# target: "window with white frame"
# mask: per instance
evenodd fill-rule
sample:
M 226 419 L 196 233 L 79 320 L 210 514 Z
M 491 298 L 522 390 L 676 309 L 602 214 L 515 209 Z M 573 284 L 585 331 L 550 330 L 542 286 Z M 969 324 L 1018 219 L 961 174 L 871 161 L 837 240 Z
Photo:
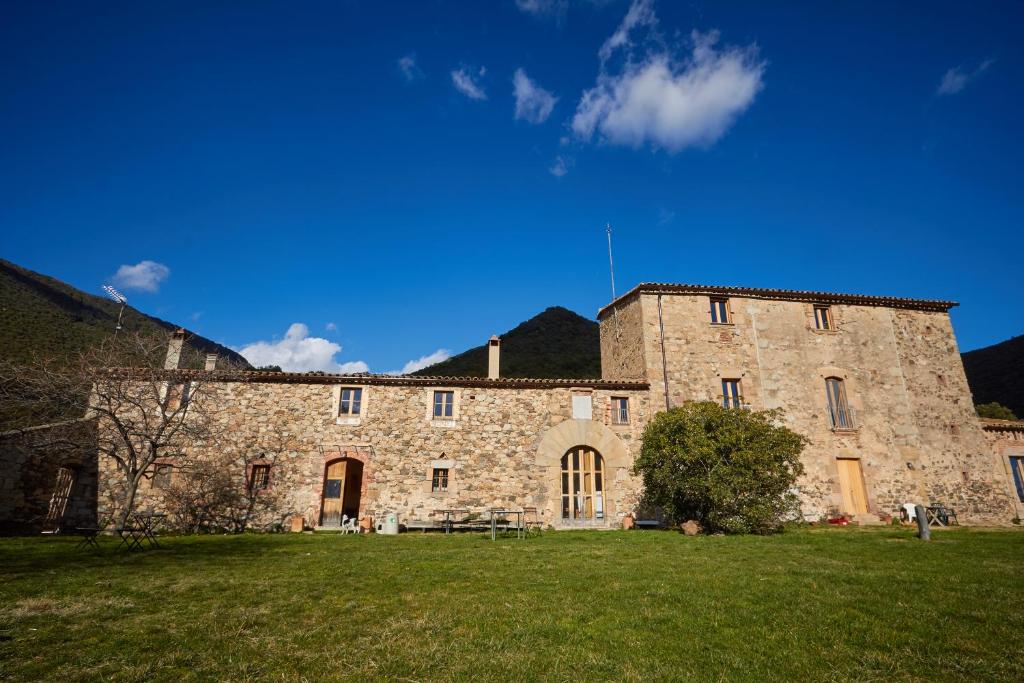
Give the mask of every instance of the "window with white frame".
M 360 416 L 362 411 L 362 388 L 357 388 L 343 387 L 340 392 L 339 409 L 339 416 Z
M 826 305 L 814 305 L 815 328 L 819 330 L 833 330 L 834 328 L 832 316 L 830 307 Z
M 436 419 L 449 420 L 454 418 L 454 391 L 450 390 L 435 390 L 433 393 L 433 417 Z
M 629 423 L 629 402 L 627 397 L 612 397 L 611 401 L 612 409 L 612 420 L 613 424 L 625 425 Z

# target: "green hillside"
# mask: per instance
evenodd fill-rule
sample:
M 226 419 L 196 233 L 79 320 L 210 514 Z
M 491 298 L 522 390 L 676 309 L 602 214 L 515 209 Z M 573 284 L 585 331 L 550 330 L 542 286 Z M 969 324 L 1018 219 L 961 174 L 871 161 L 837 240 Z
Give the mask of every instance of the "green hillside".
M 562 307 L 552 307 L 501 335 L 501 376 L 517 378 L 600 378 L 600 348 L 598 324 Z M 471 349 L 440 363 L 425 368 L 412 374 L 419 375 L 487 377 L 487 346 L 483 345 Z
M 965 372 L 976 404 L 983 404 L 997 402 L 1007 407 L 1019 418 L 1024 417 L 1024 334 L 991 346 L 967 352 L 962 354 Z
M 119 306 L 111 300 L 83 292 L 56 279 L 25 269 L 0 258 L 0 356 L 15 362 L 26 360 L 34 354 L 58 357 L 68 357 L 112 334 L 116 324 Z M 124 310 L 123 330 L 165 335 L 179 326 L 139 312 L 128 306 Z M 250 366 L 238 353 L 200 336 L 192 336 L 189 343 L 199 353 L 215 353 L 230 362 L 245 367 Z

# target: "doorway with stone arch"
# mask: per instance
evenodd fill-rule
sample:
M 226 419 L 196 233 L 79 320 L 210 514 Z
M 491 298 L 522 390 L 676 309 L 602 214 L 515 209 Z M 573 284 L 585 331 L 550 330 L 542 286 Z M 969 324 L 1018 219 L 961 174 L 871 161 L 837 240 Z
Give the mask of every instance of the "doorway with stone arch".
M 573 446 L 561 457 L 560 470 L 561 495 L 560 502 L 561 522 L 573 526 L 604 525 L 606 517 L 606 490 L 607 480 L 604 459 L 598 451 L 588 446 Z

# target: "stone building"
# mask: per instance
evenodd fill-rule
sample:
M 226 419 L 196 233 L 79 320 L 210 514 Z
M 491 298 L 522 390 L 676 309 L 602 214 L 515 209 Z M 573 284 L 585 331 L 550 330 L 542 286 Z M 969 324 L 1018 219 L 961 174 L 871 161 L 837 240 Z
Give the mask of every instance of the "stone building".
M 956 509 L 962 522 L 1006 524 L 1020 512 L 1008 461 L 997 456 L 974 410 L 948 314 L 951 302 L 760 289 L 643 283 L 599 311 L 603 378 L 588 380 L 512 379 L 500 377 L 500 340 L 491 338 L 488 378 L 472 378 L 236 372 L 181 371 L 186 382 L 202 383 L 217 394 L 216 421 L 229 442 L 193 449 L 190 460 L 210 460 L 229 452 L 228 464 L 254 489 L 275 493 L 279 501 L 274 515 L 302 515 L 309 526 L 336 526 L 344 518 L 397 512 L 403 521 L 430 521 L 439 509 L 536 508 L 541 521 L 557 528 L 581 526 L 614 527 L 639 505 L 640 481 L 631 471 L 644 427 L 654 413 L 693 400 L 713 400 L 738 409 L 784 408 L 786 424 L 811 439 L 802 457 L 806 471 L 799 484 L 804 516 L 810 520 L 841 511 L 867 523 L 895 513 L 904 502 L 940 502 Z M 161 508 L 174 479 L 186 476 L 172 462 L 160 463 L 140 492 L 140 507 Z M 99 486 L 109 494 L 117 475 L 101 461 Z M 280 438 L 280 447 L 266 448 L 266 434 Z

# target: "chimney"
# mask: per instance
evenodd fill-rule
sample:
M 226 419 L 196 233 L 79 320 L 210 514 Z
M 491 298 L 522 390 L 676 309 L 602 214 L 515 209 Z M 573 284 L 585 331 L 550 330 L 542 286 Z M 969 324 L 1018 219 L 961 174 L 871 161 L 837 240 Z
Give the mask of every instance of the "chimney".
M 216 353 L 207 353 L 205 359 L 205 371 L 214 371 L 216 368 L 216 364 L 218 357 Z
M 182 350 L 186 332 L 183 328 L 178 328 L 171 336 L 168 347 L 164 365 L 164 369 L 169 370 L 178 369 Z
M 492 335 L 489 340 L 488 345 L 488 379 L 499 379 L 500 349 L 500 339 L 496 335 Z

